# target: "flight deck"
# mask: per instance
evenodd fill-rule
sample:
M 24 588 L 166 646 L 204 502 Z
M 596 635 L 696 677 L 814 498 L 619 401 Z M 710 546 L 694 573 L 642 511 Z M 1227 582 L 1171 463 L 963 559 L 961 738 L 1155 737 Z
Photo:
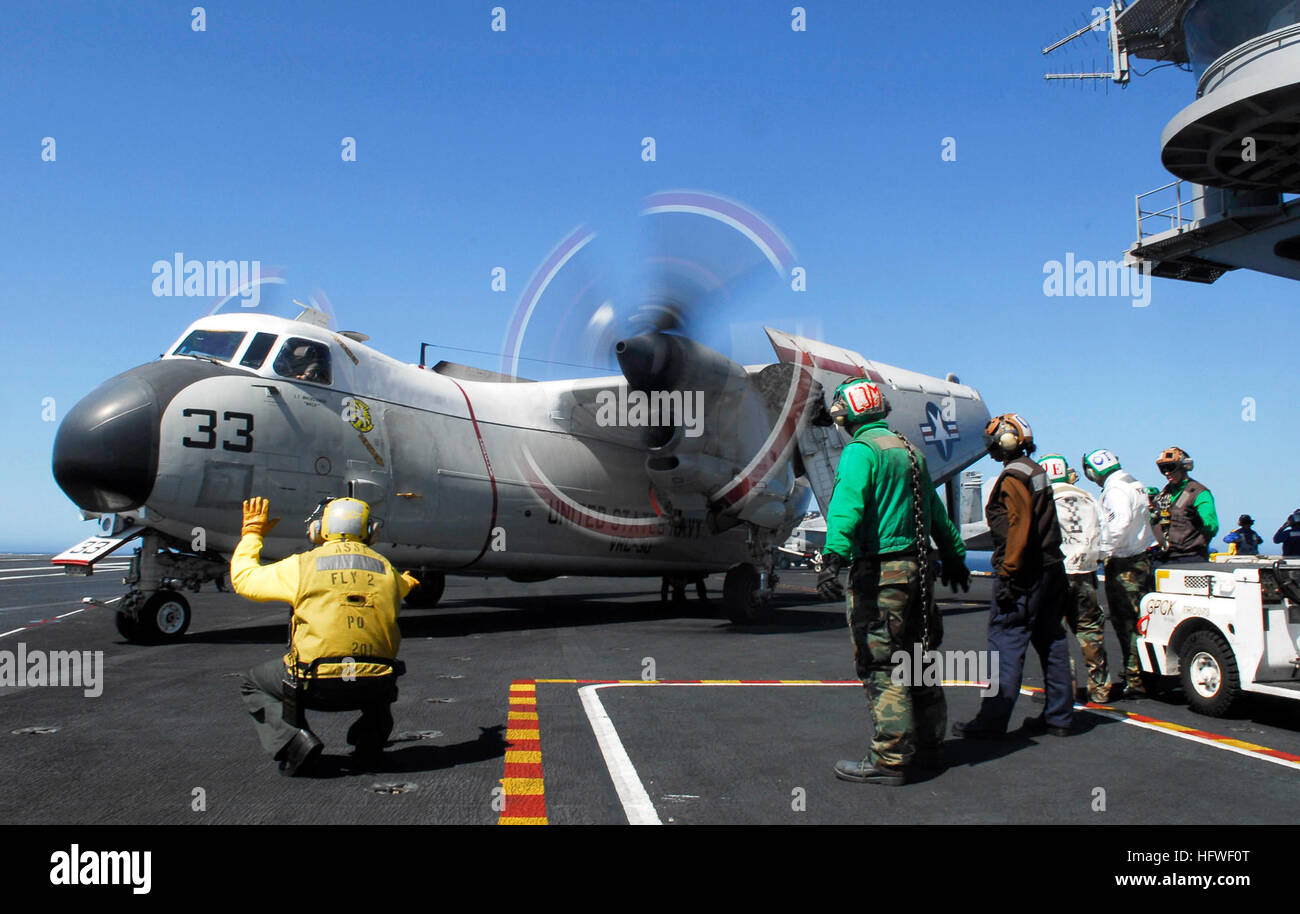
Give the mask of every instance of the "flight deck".
M 1254 698 L 1236 717 L 1213 719 L 1190 712 L 1179 695 L 1081 710 L 1073 737 L 1027 736 L 1016 729 L 1043 707 L 1032 700 L 1043 679 L 1032 657 L 1008 739 L 998 742 L 946 740 L 948 767 L 900 788 L 850 784 L 832 776 L 834 761 L 863 755 L 871 732 L 861 687 L 855 682 L 842 605 L 818 601 L 812 572 L 784 571 L 771 623 L 737 626 L 722 616 L 719 575 L 709 580 L 710 602 L 660 603 L 659 580 L 563 578 L 526 586 L 495 579 L 450 577 L 439 609 L 404 611 L 402 657 L 409 667 L 393 710 L 397 725 L 381 765 L 365 771 L 350 767 L 343 736 L 354 714 L 311 714 L 326 751 L 311 777 L 285 779 L 259 746 L 239 696 L 240 673 L 283 651 L 287 607 L 252 603 L 210 587 L 190 596 L 198 612 L 186 637 L 172 645 L 128 644 L 115 629 L 112 608 L 81 603 L 83 595 L 108 600 L 120 594 L 119 571 L 105 564 L 89 579 L 48 571 L 48 556 L 0 557 L 0 651 L 103 651 L 102 694 L 65 686 L 0 687 L 7 771 L 0 792 L 0 822 L 56 824 L 256 823 L 585 824 L 1065 823 L 1070 824 L 1293 823 L 1300 812 L 1300 716 L 1289 702 Z M 977 580 L 970 595 L 942 594 L 946 649 L 984 648 L 988 581 Z M 949 722 L 970 719 L 979 701 L 977 684 L 948 686 Z M 1112 669 L 1119 654 L 1107 629 Z

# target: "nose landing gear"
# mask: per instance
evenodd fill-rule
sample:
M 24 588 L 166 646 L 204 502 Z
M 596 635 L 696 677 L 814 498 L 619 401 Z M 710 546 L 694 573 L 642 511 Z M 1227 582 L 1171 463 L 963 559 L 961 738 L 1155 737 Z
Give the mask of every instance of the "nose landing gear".
M 132 557 L 129 571 L 123 582 L 131 587 L 123 597 L 115 619 L 118 633 L 131 643 L 167 643 L 179 640 L 188 629 L 192 616 L 189 602 L 180 591 L 184 588 L 196 593 L 204 582 L 215 581 L 220 590 L 229 567 L 225 560 L 211 553 L 195 554 L 183 548 L 187 544 L 153 530 L 147 530 L 142 537 L 140 546 Z
M 178 640 L 188 629 L 192 616 L 188 600 L 181 594 L 172 590 L 160 590 L 146 598 L 141 591 L 131 591 L 123 601 L 115 620 L 117 630 L 126 640 L 135 643 L 162 643 Z

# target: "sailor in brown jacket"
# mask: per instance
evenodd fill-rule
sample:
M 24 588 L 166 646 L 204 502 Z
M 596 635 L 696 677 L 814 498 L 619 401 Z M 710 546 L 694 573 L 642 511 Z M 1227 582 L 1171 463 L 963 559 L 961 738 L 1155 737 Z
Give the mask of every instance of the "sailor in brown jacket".
M 997 575 L 988 625 L 989 664 L 997 663 L 998 693 L 984 698 L 978 713 L 971 722 L 954 724 L 953 731 L 958 737 L 996 739 L 1004 736 L 1020 689 L 1027 647 L 1032 643 L 1042 663 L 1046 682 L 1046 709 L 1043 716 L 1026 720 L 1026 731 L 1067 737 L 1073 728 L 1073 678 L 1070 670 L 1068 640 L 1061 622 L 1064 613 L 1067 588 L 1055 502 L 1045 470 L 1029 457 L 1035 450 L 1031 428 L 1021 416 L 1006 413 L 991 420 L 984 431 L 989 454 L 1005 466 L 992 490 L 985 510 L 995 547 L 992 563 Z

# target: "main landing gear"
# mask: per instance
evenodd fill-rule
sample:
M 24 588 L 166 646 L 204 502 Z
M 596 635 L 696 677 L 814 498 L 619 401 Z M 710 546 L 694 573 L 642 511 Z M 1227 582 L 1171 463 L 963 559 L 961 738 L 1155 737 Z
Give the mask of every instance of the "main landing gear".
M 769 620 L 772 615 L 772 600 L 779 577 L 775 572 L 771 557 L 763 569 L 749 563 L 738 564 L 727 572 L 724 581 L 724 605 L 728 618 L 735 624 L 754 624 Z

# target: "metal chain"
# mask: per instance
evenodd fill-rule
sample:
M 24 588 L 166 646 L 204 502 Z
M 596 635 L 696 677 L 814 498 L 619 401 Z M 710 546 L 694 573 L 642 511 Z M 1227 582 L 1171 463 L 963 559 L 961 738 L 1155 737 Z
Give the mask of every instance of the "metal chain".
M 920 570 L 922 633 L 922 651 L 930 649 L 929 640 L 929 601 L 930 595 L 929 574 L 930 570 L 929 557 L 930 553 L 929 532 L 924 520 L 923 499 L 920 479 L 921 475 L 919 464 L 911 443 L 904 441 L 910 464 L 910 482 L 912 491 L 918 555 Z
M 1155 499 L 1157 511 L 1157 519 L 1161 532 L 1161 548 L 1167 555 L 1169 548 L 1169 540 L 1172 522 L 1172 507 L 1173 501 L 1167 493 L 1161 492 Z

